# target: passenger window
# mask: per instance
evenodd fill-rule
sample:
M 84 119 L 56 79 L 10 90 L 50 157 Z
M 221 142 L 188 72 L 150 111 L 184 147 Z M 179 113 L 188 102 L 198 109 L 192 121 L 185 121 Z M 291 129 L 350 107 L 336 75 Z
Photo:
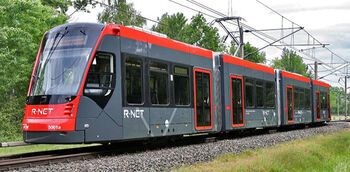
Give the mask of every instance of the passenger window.
M 175 100 L 175 104 L 178 105 L 188 105 L 190 104 L 189 97 L 189 69 L 187 68 L 175 66 L 174 69 L 174 86 Z
M 92 96 L 108 96 L 111 92 L 114 86 L 113 85 L 114 72 L 113 61 L 113 56 L 109 54 L 103 53 L 98 53 L 94 58 L 89 70 L 87 79 L 84 91 L 84 94 Z
M 245 84 L 245 88 L 246 98 L 245 102 L 247 107 L 254 107 L 254 80 L 250 79 L 246 79 Z
M 296 109 L 300 109 L 300 105 L 299 107 L 300 104 L 300 100 L 299 102 L 300 98 L 299 94 L 300 96 L 299 91 L 300 89 L 298 87 L 294 87 L 293 93 L 294 95 L 293 94 L 294 98 L 294 108 Z
M 305 109 L 305 92 L 303 88 L 299 88 L 299 108 L 301 109 Z
M 168 79 L 168 65 L 163 63 L 155 62 L 151 61 L 149 65 L 150 75 L 150 84 L 149 82 L 150 91 L 151 103 L 154 104 L 168 104 L 169 100 L 168 91 L 169 86 Z
M 324 109 L 322 110 L 327 109 L 327 93 L 325 92 L 321 92 L 321 109 Z
M 268 108 L 274 108 L 275 106 L 275 87 L 273 82 L 266 82 L 266 89 L 265 94 L 266 92 L 265 97 L 265 107 Z
M 310 89 L 308 88 L 306 89 L 305 90 L 305 109 L 311 110 L 310 109 L 310 97 L 311 99 L 310 94 Z
M 143 63 L 141 59 L 133 57 L 127 57 L 125 60 L 125 64 L 126 74 L 125 78 L 126 82 L 126 93 L 127 103 L 132 104 L 141 104 L 143 101 L 142 95 L 143 85 L 143 79 L 142 75 Z
M 256 81 L 256 91 L 257 103 L 257 107 L 263 107 L 264 105 L 264 98 L 263 100 L 264 96 L 263 87 L 263 82 L 261 81 Z

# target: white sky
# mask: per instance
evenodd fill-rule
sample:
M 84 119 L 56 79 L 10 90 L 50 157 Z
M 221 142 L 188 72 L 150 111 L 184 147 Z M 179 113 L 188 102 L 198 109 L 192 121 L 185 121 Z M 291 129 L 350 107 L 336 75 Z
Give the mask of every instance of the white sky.
M 335 1 L 325 0 L 260 0 L 264 3 L 289 19 L 303 27 L 319 40 L 323 43 L 330 43 L 329 48 L 342 57 L 350 61 L 350 19 L 350 1 L 346 0 L 339 0 Z M 246 21 L 244 23 L 257 29 L 262 29 L 281 28 L 281 17 L 273 13 L 268 9 L 260 4 L 255 0 L 197 0 L 197 1 L 225 14 L 232 10 L 230 15 L 243 17 Z M 166 12 L 170 14 L 181 12 L 189 19 L 198 12 L 187 9 L 167 0 L 127 0 L 128 3 L 133 3 L 136 10 L 140 12 L 142 16 L 155 20 Z M 70 22 L 97 22 L 97 14 L 103 10 L 99 7 L 91 9 L 91 13 L 86 13 L 80 12 L 73 15 Z M 266 44 L 250 34 L 245 34 L 245 42 L 248 41 L 257 47 L 264 47 Z M 264 49 L 269 60 L 279 57 L 281 52 L 278 48 L 271 48 Z M 331 63 L 331 58 L 330 53 L 323 51 L 316 51 L 315 56 L 325 62 Z M 204 13 L 214 15 L 214 14 L 204 10 L 190 3 L 186 0 L 172 0 L 199 10 Z M 298 32 L 295 37 L 295 43 L 306 43 L 307 38 L 305 34 Z M 325 78 L 327 82 L 334 86 L 339 86 L 337 77 L 333 75 Z M 319 66 L 319 76 L 323 76 L 325 73 L 326 68 Z M 278 38 L 281 33 L 280 31 L 268 32 Z M 155 23 L 148 21 L 146 27 L 150 28 Z M 284 20 L 284 27 L 291 27 L 291 24 Z M 334 57 L 333 62 L 341 62 L 343 61 Z M 285 39 L 285 42 L 291 43 L 291 37 Z M 207 17 L 207 21 L 211 22 L 214 18 Z M 232 6 L 229 8 L 229 1 L 232 1 Z M 305 63 L 312 63 L 311 61 L 305 60 Z M 221 36 L 224 36 L 224 32 L 220 31 Z M 219 27 L 217 24 L 213 26 Z

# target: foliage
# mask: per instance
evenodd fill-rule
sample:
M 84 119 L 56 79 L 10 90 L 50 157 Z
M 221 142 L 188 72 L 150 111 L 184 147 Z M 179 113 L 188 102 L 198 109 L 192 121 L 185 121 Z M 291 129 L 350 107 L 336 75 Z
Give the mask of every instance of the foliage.
M 246 56 L 248 57 L 245 57 L 242 59 L 256 63 L 266 63 L 266 56 L 265 52 L 260 52 L 256 51 L 259 49 L 256 47 L 255 47 L 248 42 L 244 44 L 244 56 Z M 232 55 L 234 55 L 235 52 L 237 47 L 234 44 L 234 42 L 231 42 L 231 46 L 228 53 Z M 240 57 L 240 53 L 238 53 L 239 58 Z M 248 56 L 246 55 L 250 55 Z
M 223 46 L 220 42 L 220 37 L 217 28 L 210 26 L 210 24 L 206 22 L 206 20 L 203 15 L 203 14 L 199 13 L 191 18 L 191 20 L 192 20 L 190 24 L 186 26 L 185 31 L 185 42 L 194 45 L 208 49 L 214 51 L 223 51 Z
M 187 20 L 183 13 L 178 13 L 170 15 L 168 13 L 164 13 L 160 19 L 158 17 L 159 24 L 157 25 L 153 25 L 152 30 L 153 30 L 160 33 L 166 34 L 169 38 L 180 41 L 184 41 L 185 39 L 185 35 L 184 33 L 185 29 Z
M 41 3 L 46 6 L 49 6 L 53 8 L 62 15 L 70 16 L 76 12 L 79 11 L 90 12 L 88 9 L 88 8 L 90 4 L 92 8 L 95 8 L 97 3 L 98 2 L 96 2 L 92 0 L 41 0 Z M 73 7 L 75 10 L 73 13 L 69 14 L 67 14 L 67 13 L 69 7 Z
M 133 7 L 133 3 L 127 3 L 126 0 L 109 0 L 108 2 L 109 6 L 104 9 L 102 13 L 98 14 L 98 21 L 102 23 L 111 23 L 118 24 L 126 26 L 131 25 L 138 26 L 142 27 L 145 23 L 146 25 L 146 20 L 138 15 L 140 15 L 140 12 L 136 11 Z
M 330 87 L 330 98 L 331 114 L 338 114 L 338 103 L 339 105 L 339 114 L 345 114 L 345 93 L 344 88 L 340 87 Z M 350 108 L 349 104 L 348 104 L 348 110 L 349 112 Z M 348 95 L 348 99 L 349 99 L 350 96 L 350 95 Z M 349 101 L 349 100 L 348 101 L 347 103 L 349 103 Z
M 187 24 L 187 20 L 182 13 L 172 14 L 174 15 L 169 15 L 165 12 L 159 20 L 159 24 L 153 26 L 152 29 L 155 31 L 166 34 L 169 38 L 208 49 L 214 51 L 224 51 L 224 45 L 220 43 L 220 37 L 217 28 L 213 27 L 209 24 L 201 13 L 196 15 L 191 18 L 191 22 Z
M 284 48 L 282 52 L 281 59 L 277 59 L 273 60 L 273 64 L 272 67 L 274 68 L 292 72 L 300 74 L 306 77 L 311 77 L 311 72 L 308 72 L 308 68 L 306 64 L 304 64 L 302 58 L 298 55 L 297 55 L 295 51 Z
M 0 133 L 0 140 L 8 139 L 12 138 L 11 132 L 20 133 L 21 126 L 20 124 L 23 117 L 24 105 L 30 79 L 37 51 L 39 47 L 42 36 L 45 31 L 55 26 L 66 22 L 67 18 L 51 7 L 42 4 L 40 0 L 2 0 L 0 3 L 0 46 L 0 84 Z M 14 126 L 15 130 L 11 130 Z
M 46 6 L 50 6 L 58 11 L 58 12 L 62 14 L 66 14 L 67 10 L 68 12 L 68 7 L 73 4 L 69 1 L 63 0 L 41 0 L 41 3 Z

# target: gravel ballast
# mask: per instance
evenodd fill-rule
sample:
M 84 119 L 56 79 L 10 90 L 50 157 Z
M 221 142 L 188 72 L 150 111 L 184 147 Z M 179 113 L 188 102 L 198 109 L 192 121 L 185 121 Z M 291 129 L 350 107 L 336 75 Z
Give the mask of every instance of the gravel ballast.
M 272 134 L 268 134 L 223 140 L 210 143 L 206 143 L 161 149 L 129 154 L 124 154 L 81 161 L 76 161 L 69 163 L 61 163 L 25 169 L 21 169 L 20 171 L 162 171 L 186 165 L 203 162 L 207 162 L 212 160 L 217 156 L 229 153 L 237 154 L 244 150 L 272 146 L 277 144 L 311 136 L 318 134 L 331 132 L 350 127 L 349 123 L 331 123 L 325 126 L 301 129 L 284 132 L 279 132 Z

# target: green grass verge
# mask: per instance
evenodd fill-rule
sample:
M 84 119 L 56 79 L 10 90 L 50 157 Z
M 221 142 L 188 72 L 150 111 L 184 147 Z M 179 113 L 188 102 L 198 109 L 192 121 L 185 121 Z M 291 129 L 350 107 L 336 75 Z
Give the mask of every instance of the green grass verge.
M 253 150 L 248 150 L 237 155 L 229 154 L 217 157 L 216 159 L 211 162 L 205 163 L 201 163 L 175 169 L 172 171 L 250 171 L 325 171 L 350 171 L 350 129 L 344 130 L 329 134 L 323 134 L 282 144 L 272 147 Z
M 335 116 L 337 115 L 332 115 L 332 117 L 331 121 L 345 120 L 346 120 L 350 119 L 350 115 L 347 116 L 347 118 L 343 115 Z
M 63 149 L 74 148 L 82 147 L 100 145 L 98 144 L 71 144 L 67 145 L 51 144 L 35 144 L 31 145 L 24 146 L 10 147 L 6 147 L 0 148 L 0 155 L 18 154 L 25 153 L 42 151 L 53 150 Z

